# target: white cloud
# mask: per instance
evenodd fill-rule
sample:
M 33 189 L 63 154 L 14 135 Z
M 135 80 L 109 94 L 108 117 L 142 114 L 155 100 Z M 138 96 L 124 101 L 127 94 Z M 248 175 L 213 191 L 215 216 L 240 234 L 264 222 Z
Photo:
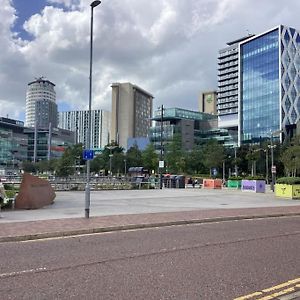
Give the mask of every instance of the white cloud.
M 226 42 L 247 34 L 247 30 L 254 33 L 260 33 L 281 23 L 300 29 L 297 13 L 300 8 L 300 1 L 291 0 L 288 5 L 278 0 L 273 0 L 271 6 L 269 1 L 223 0 L 165 0 L 159 1 L 137 0 L 104 0 L 94 11 L 94 21 L 93 108 L 110 109 L 111 93 L 110 83 L 120 81 L 131 81 L 155 95 L 156 105 L 163 103 L 167 106 L 173 106 L 197 109 L 197 98 L 201 91 L 216 88 L 218 50 L 226 46 Z M 11 30 L 18 14 L 13 7 L 12 1 L 3 0 L 0 9 L 0 42 L 1 46 L 0 67 L 0 96 L 1 114 L 15 116 L 24 112 L 27 83 L 37 76 L 44 76 L 55 83 L 58 101 L 69 103 L 73 109 L 87 108 L 88 102 L 89 52 L 90 32 L 90 0 L 47 0 L 47 4 L 41 12 L 30 17 L 24 24 L 24 28 L 32 37 L 32 41 L 23 41 Z

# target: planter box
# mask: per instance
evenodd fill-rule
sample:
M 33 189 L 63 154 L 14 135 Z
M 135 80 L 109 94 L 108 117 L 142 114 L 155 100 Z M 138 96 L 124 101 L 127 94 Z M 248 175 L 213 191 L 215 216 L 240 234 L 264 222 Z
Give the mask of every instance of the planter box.
M 222 187 L 222 180 L 220 179 L 204 179 L 203 182 L 203 186 L 204 188 L 213 189 L 221 189 Z
M 241 180 L 228 180 L 227 185 L 228 188 L 232 188 L 239 189 L 241 188 Z
M 242 180 L 241 185 L 241 190 L 244 191 L 248 191 L 258 193 L 265 193 L 265 180 Z
M 275 184 L 275 195 L 278 197 L 288 198 L 295 199 L 300 199 L 300 185 L 298 184 L 293 185 L 283 184 Z

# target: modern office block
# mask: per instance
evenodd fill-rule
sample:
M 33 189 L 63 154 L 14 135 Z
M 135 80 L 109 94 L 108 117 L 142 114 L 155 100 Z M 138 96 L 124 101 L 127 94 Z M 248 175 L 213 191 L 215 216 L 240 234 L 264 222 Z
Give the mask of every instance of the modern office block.
M 153 119 L 155 121 L 155 126 L 151 127 L 149 137 L 151 142 L 153 143 L 156 150 L 161 150 L 161 139 L 163 143 L 163 149 L 165 149 L 167 144 L 173 141 L 174 137 L 179 135 L 181 139 L 182 149 L 188 151 L 192 150 L 194 146 L 199 145 L 211 139 L 215 139 L 225 146 L 231 147 L 235 144 L 234 139 L 237 132 L 232 132 L 226 129 L 222 129 L 218 128 L 218 123 L 217 116 L 210 114 L 194 111 L 178 108 L 165 108 L 163 114 L 163 125 L 161 128 L 161 110 L 155 111 Z
M 0 117 L 0 168 L 12 170 L 20 168 L 21 162 L 27 160 L 28 150 L 28 138 L 26 134 L 24 134 L 24 123 L 21 121 Z
M 81 143 L 85 146 L 87 144 L 88 132 L 88 125 L 89 113 L 88 109 L 83 111 L 75 111 L 59 112 L 59 128 L 66 129 L 75 132 L 75 139 L 76 143 Z M 103 149 L 109 142 L 110 118 L 110 112 L 102 110 L 91 110 L 91 130 L 92 128 L 91 137 L 91 147 L 96 150 L 99 149 Z
M 39 77 L 35 81 L 28 83 L 28 86 L 26 94 L 26 105 L 25 126 L 30 127 L 35 127 L 36 124 L 40 128 L 48 128 L 50 122 L 53 127 L 57 127 L 58 118 L 57 114 L 56 93 L 54 89 L 55 84 L 47 80 L 46 81 L 43 77 Z
M 239 43 L 254 36 L 252 35 L 247 36 L 227 43 L 227 47 L 219 51 L 218 62 L 218 98 L 217 102 L 218 122 L 220 128 L 238 128 L 238 90 L 239 62 Z
M 240 80 L 239 85 L 239 143 L 251 142 L 270 138 L 276 131 L 276 134 L 281 131 L 280 138 L 281 142 L 295 129 L 300 117 L 300 31 L 281 25 L 240 43 L 240 69 L 239 76 Z
M 137 86 L 130 83 L 114 83 L 112 86 L 112 108 L 111 131 L 111 135 L 110 140 L 116 142 L 126 150 L 128 147 L 127 142 L 129 138 L 147 137 L 151 123 L 153 100 L 153 96 L 149 93 Z
M 215 91 L 202 92 L 199 98 L 199 111 L 205 113 L 213 114 L 216 115 L 217 113 L 217 92 Z

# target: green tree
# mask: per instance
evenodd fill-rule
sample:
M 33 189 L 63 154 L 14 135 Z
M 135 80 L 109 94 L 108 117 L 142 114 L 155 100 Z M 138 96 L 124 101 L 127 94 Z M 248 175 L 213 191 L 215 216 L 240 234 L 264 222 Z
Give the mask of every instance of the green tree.
M 186 168 L 186 164 L 185 157 L 184 153 L 182 149 L 182 144 L 181 135 L 179 134 L 175 134 L 172 141 L 165 146 L 166 151 L 165 156 L 166 163 L 168 172 L 176 174 L 184 172 Z
M 288 147 L 282 154 L 280 159 L 284 166 L 286 176 L 297 176 L 297 172 L 299 175 L 300 167 L 300 146 L 296 145 L 294 146 Z
M 142 166 L 143 162 L 142 159 L 142 153 L 139 149 L 137 145 L 136 144 L 131 147 L 131 148 L 127 150 L 126 157 L 127 164 L 128 168 L 131 167 L 137 167 Z
M 202 147 L 200 147 L 199 145 L 195 145 L 192 150 L 186 157 L 186 171 L 190 174 L 196 174 L 205 173 L 205 167 L 203 164 L 203 154 Z
M 217 142 L 217 140 L 209 140 L 203 147 L 203 162 L 204 166 L 208 169 L 211 175 L 211 169 L 215 167 L 218 168 L 218 167 L 222 167 L 223 159 L 224 161 L 224 147 Z
M 152 169 L 156 171 L 158 168 L 158 161 L 159 161 L 157 153 L 155 151 L 154 145 L 150 143 L 142 153 L 142 166 L 147 169 L 148 169 L 150 173 Z

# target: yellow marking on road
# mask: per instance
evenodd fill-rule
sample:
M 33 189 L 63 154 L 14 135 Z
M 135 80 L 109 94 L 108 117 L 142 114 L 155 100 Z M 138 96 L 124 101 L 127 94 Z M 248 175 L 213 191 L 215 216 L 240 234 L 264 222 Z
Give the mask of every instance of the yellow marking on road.
M 233 300 L 241 300 L 254 299 L 254 297 L 258 300 L 270 300 L 275 298 L 289 293 L 295 291 L 295 288 L 299 288 L 300 286 L 300 278 L 296 278 L 272 287 L 261 290 L 263 291 L 258 291 L 253 293 L 236 298 Z M 274 291 L 276 291 L 286 287 L 290 286 L 292 285 L 296 285 L 291 287 L 290 287 L 281 291 L 276 292 Z M 271 293 L 274 292 L 273 294 L 267 295 L 265 294 L 270 293 Z
M 300 282 L 300 278 L 296 278 L 298 279 L 291 280 L 273 287 L 262 290 L 263 292 L 268 293 L 266 292 L 271 292 L 278 289 L 291 285 L 295 283 L 296 283 Z
M 234 299 L 235 300 L 243 300 L 250 299 L 256 296 L 259 296 L 263 294 L 262 292 L 257 292 L 244 296 L 239 297 Z
M 295 291 L 295 287 L 291 287 L 291 288 L 286 289 L 279 292 L 277 292 L 273 294 L 262 298 L 258 298 L 258 300 L 270 300 L 289 293 Z

